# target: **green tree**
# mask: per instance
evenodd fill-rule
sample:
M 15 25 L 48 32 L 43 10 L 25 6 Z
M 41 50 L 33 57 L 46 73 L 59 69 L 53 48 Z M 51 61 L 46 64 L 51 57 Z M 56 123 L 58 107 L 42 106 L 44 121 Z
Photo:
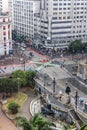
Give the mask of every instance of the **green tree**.
M 23 130 L 51 130 L 53 129 L 50 127 L 54 126 L 55 128 L 55 124 L 49 121 L 45 118 L 43 117 L 39 114 L 35 114 L 29 121 L 26 119 L 22 117 L 23 118 L 19 118 L 18 122 L 19 126 L 22 126 L 23 128 Z M 31 129 L 29 129 L 29 128 L 30 128 Z
M 19 125 L 17 126 L 22 126 L 23 128 L 23 130 L 38 130 L 36 129 L 32 126 L 32 125 L 26 118 L 22 117 L 18 119 L 16 120 L 18 120 L 17 124 Z
M 73 52 L 78 52 L 79 50 L 79 52 L 83 49 L 83 45 L 85 45 L 80 41 L 82 40 L 74 40 L 76 41 L 72 41 L 69 46 L 69 52 L 70 50 L 73 54 Z
M 19 105 L 16 103 L 12 101 L 8 104 L 8 111 L 9 109 L 12 114 L 16 114 L 18 111 Z
M 31 87 L 34 87 L 35 83 L 34 78 L 36 75 L 36 73 L 34 71 L 30 70 L 25 72 L 26 73 L 26 77 L 27 85 Z
M 0 92 L 4 92 L 9 93 L 16 92 L 17 91 L 17 87 L 16 83 L 13 79 L 7 78 L 0 78 Z
M 18 83 L 18 77 L 19 79 L 19 83 L 20 87 L 23 86 L 25 86 L 27 82 L 26 79 L 26 75 L 25 71 L 19 70 L 17 70 L 13 72 L 12 75 L 12 76 L 15 81 L 17 85 Z

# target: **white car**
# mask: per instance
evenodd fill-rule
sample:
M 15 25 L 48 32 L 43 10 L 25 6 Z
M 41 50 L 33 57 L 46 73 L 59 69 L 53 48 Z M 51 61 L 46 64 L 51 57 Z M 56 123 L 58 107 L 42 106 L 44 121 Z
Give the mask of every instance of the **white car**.
M 27 46 L 23 43 L 22 42 L 21 47 L 22 47 L 26 48 Z
M 22 47 L 20 49 L 23 51 L 26 49 Z

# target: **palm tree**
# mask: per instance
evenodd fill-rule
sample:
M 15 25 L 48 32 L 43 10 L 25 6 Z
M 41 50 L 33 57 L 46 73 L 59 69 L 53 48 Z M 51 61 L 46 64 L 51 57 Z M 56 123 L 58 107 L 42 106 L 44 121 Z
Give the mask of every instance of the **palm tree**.
M 83 124 L 80 129 L 81 130 L 87 130 L 87 123 L 85 124 Z
M 49 121 L 45 118 L 43 117 L 39 114 L 35 114 L 29 121 L 25 118 L 24 117 L 20 117 L 18 120 L 18 125 L 23 127 L 23 130 L 52 130 L 51 126 L 52 127 L 53 125 L 53 127 L 57 126 L 53 123 Z
M 18 120 L 17 124 L 19 125 L 17 126 L 22 126 L 23 128 L 23 130 L 35 130 L 35 129 L 32 125 L 31 123 L 30 125 L 30 123 L 27 119 L 23 117 L 20 117 L 16 120 Z
M 52 127 L 55 127 L 54 123 L 52 123 L 49 121 L 44 121 L 38 126 L 38 130 L 52 130 Z
M 62 130 L 68 130 L 68 126 L 65 124 L 63 124 L 63 126 Z

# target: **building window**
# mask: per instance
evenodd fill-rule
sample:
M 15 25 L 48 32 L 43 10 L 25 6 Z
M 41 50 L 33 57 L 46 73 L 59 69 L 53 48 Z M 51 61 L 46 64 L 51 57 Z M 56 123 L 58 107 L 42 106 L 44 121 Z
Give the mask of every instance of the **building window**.
M 7 29 L 5 28 L 7 27 L 3 26 L 3 30 Z
M 5 18 L 3 18 L 3 22 L 5 22 Z
M 4 37 L 4 41 L 6 41 L 6 37 Z
M 3 35 L 6 35 L 6 32 L 3 32 Z
M 8 43 L 11 44 L 11 41 Z
M 8 39 L 10 39 L 10 31 L 8 31 Z
M 4 43 L 4 46 L 6 46 L 6 43 Z
M 10 25 L 8 25 L 8 28 L 10 28 Z

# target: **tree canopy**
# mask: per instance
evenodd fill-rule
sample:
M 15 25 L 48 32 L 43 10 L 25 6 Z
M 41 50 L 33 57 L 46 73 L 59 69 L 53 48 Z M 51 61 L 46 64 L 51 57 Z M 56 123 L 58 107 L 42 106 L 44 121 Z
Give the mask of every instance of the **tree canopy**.
M 73 53 L 77 52 L 81 52 L 86 50 L 87 44 L 87 43 L 82 43 L 81 40 L 74 40 L 76 41 L 72 41 L 69 46 L 69 51 Z
M 33 86 L 35 85 L 34 78 L 36 74 L 35 72 L 30 70 L 28 71 L 17 70 L 13 72 L 11 76 L 11 77 L 4 78 L 0 78 L 0 92 L 4 92 L 8 93 L 11 92 L 9 93 L 16 92 L 18 91 L 18 85 L 21 87 L 27 86 L 31 87 L 35 87 Z
M 53 123 L 49 121 L 45 118 L 43 117 L 39 114 L 35 114 L 33 117 L 32 116 L 30 120 L 25 119 L 27 118 L 21 117 L 18 119 L 18 125 L 23 127 L 23 130 L 52 130 L 51 126 L 52 127 L 53 125 L 53 127 L 57 126 Z

